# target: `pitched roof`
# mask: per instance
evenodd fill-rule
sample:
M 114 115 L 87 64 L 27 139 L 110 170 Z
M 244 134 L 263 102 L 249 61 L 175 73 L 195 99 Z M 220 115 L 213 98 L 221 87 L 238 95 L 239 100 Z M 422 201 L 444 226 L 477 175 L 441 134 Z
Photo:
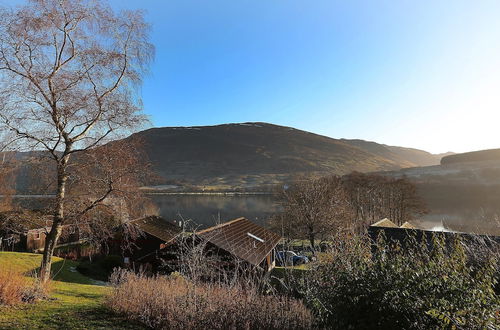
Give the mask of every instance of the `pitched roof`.
M 386 227 L 393 228 L 397 228 L 399 227 L 387 218 L 385 218 L 381 220 L 371 225 L 371 226 L 376 227 Z
M 239 218 L 207 229 L 197 233 L 198 237 L 204 239 L 218 247 L 256 266 L 258 266 L 279 242 L 282 237 L 244 218 Z
M 400 228 L 411 229 L 417 229 L 417 227 L 413 225 L 413 224 L 409 222 L 405 222 Z
M 142 231 L 158 238 L 166 242 L 170 241 L 178 235 L 182 231 L 179 227 L 167 220 L 161 217 L 155 216 L 151 216 L 142 218 L 129 221 L 128 223 L 132 224 L 138 227 Z

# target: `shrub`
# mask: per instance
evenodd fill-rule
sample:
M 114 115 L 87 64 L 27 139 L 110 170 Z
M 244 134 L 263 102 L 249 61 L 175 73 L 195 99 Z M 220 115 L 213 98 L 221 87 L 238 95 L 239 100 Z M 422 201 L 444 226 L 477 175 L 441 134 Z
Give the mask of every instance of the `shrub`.
M 115 255 L 110 255 L 95 259 L 94 261 L 83 261 L 78 264 L 77 269 L 80 273 L 87 276 L 97 280 L 104 281 L 108 281 L 111 274 L 115 268 L 119 268 L 123 266 L 122 257 Z
M 473 259 L 469 253 L 474 253 L 474 249 L 466 251 L 466 247 L 460 239 L 445 241 L 444 237 L 437 235 L 432 238 L 432 243 L 429 248 L 425 243 L 411 242 L 403 248 L 397 244 L 388 244 L 381 236 L 372 251 L 369 241 L 362 239 L 346 239 L 338 242 L 337 247 L 332 250 L 330 261 L 319 264 L 309 276 L 297 281 L 297 286 L 306 303 L 316 314 L 320 327 L 343 329 L 368 328 L 391 329 L 421 329 L 436 328 L 491 329 L 499 327 L 500 299 L 493 289 L 498 280 L 496 272 L 498 255 L 486 253 Z
M 301 302 L 285 297 L 260 295 L 254 289 L 246 290 L 236 287 L 227 287 L 208 283 L 196 285 L 179 276 L 149 278 L 129 272 L 121 270 L 113 272 L 112 278 L 115 288 L 107 300 L 107 305 L 116 312 L 125 314 L 131 319 L 138 320 L 153 328 L 160 329 L 295 329 L 311 328 L 312 318 L 310 313 Z
M 100 266 L 106 271 L 110 274 L 111 274 L 114 269 L 118 268 L 123 266 L 122 257 L 117 255 L 108 255 L 98 261 Z
M 50 281 L 43 284 L 35 277 L 32 281 L 21 274 L 21 273 L 5 269 L 0 269 L 0 305 L 13 305 L 25 302 L 30 303 L 47 297 L 50 290 Z
M 20 274 L 16 272 L 4 269 L 0 269 L 0 305 L 13 305 L 22 302 L 24 292 L 28 286 L 27 280 Z

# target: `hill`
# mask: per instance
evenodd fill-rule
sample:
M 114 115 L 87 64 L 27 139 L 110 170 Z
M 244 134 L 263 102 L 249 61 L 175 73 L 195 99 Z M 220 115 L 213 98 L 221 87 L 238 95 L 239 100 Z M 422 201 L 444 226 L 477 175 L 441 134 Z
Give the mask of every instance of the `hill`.
M 144 147 L 156 173 L 163 178 L 166 185 L 191 185 L 207 187 L 216 186 L 221 189 L 232 187 L 244 187 L 249 188 L 275 184 L 293 176 L 307 174 L 344 174 L 354 171 L 366 172 L 398 169 L 408 167 L 439 164 L 440 156 L 431 154 L 421 150 L 389 146 L 361 140 L 335 139 L 292 128 L 264 123 L 243 123 L 212 126 L 152 128 L 135 134 L 130 138 L 138 137 L 144 141 Z
M 500 206 L 498 202 L 500 198 L 500 149 L 494 149 L 458 154 L 444 157 L 441 161 L 441 165 L 408 168 L 383 173 L 395 177 L 405 176 L 416 184 L 420 195 L 423 197 L 431 213 L 425 218 L 432 220 L 441 222 L 452 230 L 485 234 L 500 235 Z
M 367 141 L 356 139 L 353 140 L 341 139 L 346 143 L 360 148 L 364 150 L 378 155 L 393 161 L 402 165 L 407 165 L 402 167 L 430 166 L 439 164 L 442 157 L 454 154 L 450 152 L 441 154 L 434 154 L 418 149 L 394 146 L 390 146 L 383 144 L 379 144 L 375 142 Z
M 416 149 L 391 146 L 363 140 L 336 139 L 292 128 L 265 123 L 243 123 L 212 126 L 150 128 L 132 135 L 126 139 L 138 138 L 143 144 L 145 154 L 159 180 L 150 184 L 155 190 L 184 191 L 226 191 L 230 190 L 259 191 L 271 189 L 276 185 L 290 180 L 295 177 L 305 175 L 347 174 L 353 171 L 367 172 L 396 170 L 404 168 L 439 164 L 440 156 Z M 46 186 L 40 186 L 38 175 L 40 170 L 29 164 L 24 164 L 20 167 L 16 181 L 17 194 L 34 194 L 46 192 Z M 21 162 L 31 156 L 40 156 L 44 153 L 16 153 L 16 159 Z
M 446 156 L 441 159 L 441 165 L 461 164 L 475 162 L 500 162 L 500 149 L 490 149 L 488 150 L 484 150 L 464 153 Z

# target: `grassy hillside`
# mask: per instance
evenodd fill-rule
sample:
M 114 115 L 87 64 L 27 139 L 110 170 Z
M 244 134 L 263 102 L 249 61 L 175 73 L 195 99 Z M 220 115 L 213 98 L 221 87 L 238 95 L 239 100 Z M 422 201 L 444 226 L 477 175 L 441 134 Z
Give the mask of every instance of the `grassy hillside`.
M 305 175 L 347 174 L 353 171 L 365 172 L 395 170 L 402 168 L 439 164 L 441 155 L 434 155 L 421 150 L 390 146 L 362 140 L 335 139 L 292 128 L 264 123 L 244 123 L 240 124 L 227 124 L 214 126 L 153 128 L 133 134 L 129 139 L 138 139 L 142 142 L 146 158 L 150 161 L 159 180 L 151 180 L 150 185 L 168 189 L 181 186 L 181 190 L 260 190 L 290 181 L 294 177 Z M 19 194 L 29 194 L 46 193 L 46 185 L 40 183 L 39 173 L 54 171 L 53 164 L 39 161 L 28 164 L 24 161 L 31 156 L 41 157 L 44 153 L 16 153 L 16 159 L 23 164 L 18 170 L 16 181 L 16 188 Z
M 52 300 L 39 302 L 34 304 L 27 304 L 14 307 L 0 307 L 0 329 L 141 329 L 141 326 L 130 322 L 109 312 L 102 304 L 105 294 L 110 288 L 94 285 L 94 281 L 74 271 L 77 263 L 72 261 L 54 258 L 53 272 L 55 275 L 53 283 Z M 24 253 L 0 252 L 0 268 L 6 267 L 27 274 L 34 271 L 40 265 L 41 255 Z
M 440 154 L 434 154 L 418 149 L 393 146 L 390 146 L 373 142 L 356 139 L 352 140 L 342 139 L 342 141 L 350 145 L 355 146 L 364 150 L 385 158 L 399 164 L 399 166 L 403 168 L 407 167 L 426 166 L 436 165 L 440 163 L 441 158 L 452 153 Z
M 500 149 L 492 149 L 488 150 L 484 150 L 451 155 L 442 158 L 441 163 L 443 165 L 447 165 L 467 163 L 476 162 L 500 162 Z
M 354 171 L 366 172 L 398 169 L 404 167 L 438 164 L 437 156 L 419 150 L 385 146 L 377 143 L 358 140 L 339 140 L 291 128 L 264 123 L 244 123 L 197 127 L 174 127 L 154 128 L 134 134 L 133 137 L 139 137 L 144 143 L 145 151 L 153 165 L 155 172 L 165 179 L 167 184 L 192 184 L 198 186 L 245 187 L 270 185 L 285 181 L 293 176 L 305 174 L 344 174 Z
M 498 202 L 500 198 L 500 149 L 494 149 L 453 155 L 442 158 L 442 165 L 410 168 L 384 173 L 386 175 L 397 177 L 405 176 L 416 184 L 419 193 L 423 198 L 430 212 L 428 219 L 433 219 L 433 227 L 436 222 L 445 224 L 449 228 L 457 231 L 470 232 L 481 234 L 500 235 L 500 206 Z

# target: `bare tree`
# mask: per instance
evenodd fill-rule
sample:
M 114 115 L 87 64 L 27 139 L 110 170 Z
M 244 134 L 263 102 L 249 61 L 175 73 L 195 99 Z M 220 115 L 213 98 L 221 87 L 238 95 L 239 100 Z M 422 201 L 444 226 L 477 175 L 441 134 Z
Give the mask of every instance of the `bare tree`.
M 155 50 L 148 40 L 149 28 L 140 11 L 124 11 L 117 14 L 101 0 L 30 0 L 27 4 L 14 10 L 2 8 L 0 15 L 0 117 L 2 128 L 2 136 L 8 148 L 26 150 L 44 150 L 55 163 L 57 181 L 52 226 L 46 241 L 41 268 L 41 281 L 49 279 L 53 252 L 67 217 L 65 213 L 68 180 L 74 179 L 72 173 L 77 163 L 76 156 L 131 131 L 144 123 L 145 118 L 142 114 L 138 87 Z M 97 191 L 79 212 L 72 211 L 73 217 L 81 217 L 103 203 L 112 194 L 106 189 Z
M 301 180 L 294 184 L 289 188 L 280 192 L 280 199 L 284 209 L 283 213 L 275 216 L 271 221 L 274 228 L 281 231 L 284 236 L 303 238 L 309 239 L 312 248 L 315 249 L 315 243 L 316 239 L 324 239 L 337 232 L 349 229 L 351 214 L 346 194 L 345 194 L 341 178 L 337 176 L 330 176 L 317 179 L 309 179 Z
M 425 204 L 418 194 L 415 185 L 406 178 L 392 178 L 379 175 L 354 172 L 343 177 L 344 186 L 349 199 L 349 202 L 354 212 L 354 218 L 357 231 L 363 231 L 371 224 L 383 218 L 389 218 L 397 224 L 401 225 L 406 221 L 412 220 L 416 216 L 426 213 Z
M 5 152 L 0 154 L 0 212 L 12 210 L 13 206 L 12 197 L 15 192 L 15 181 L 17 174 L 17 169 L 18 163 L 15 158 L 15 153 L 7 153 Z

